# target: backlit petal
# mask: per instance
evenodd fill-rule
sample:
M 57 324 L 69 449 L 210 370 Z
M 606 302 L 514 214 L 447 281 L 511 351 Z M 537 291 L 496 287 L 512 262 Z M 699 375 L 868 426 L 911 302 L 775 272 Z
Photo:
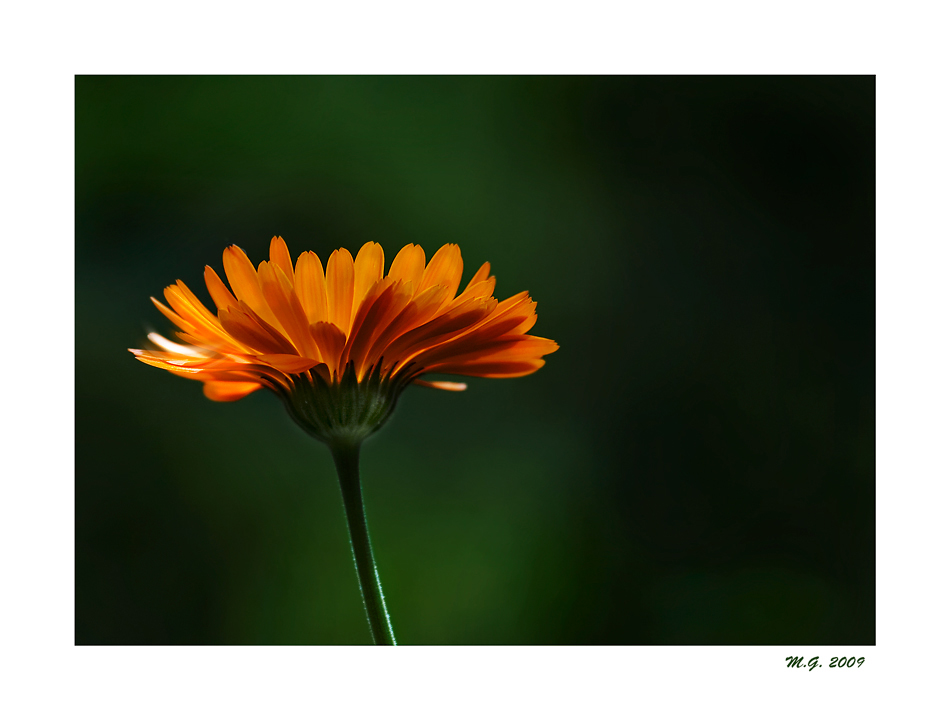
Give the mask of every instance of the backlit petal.
M 219 312 L 219 318 L 225 330 L 239 341 L 260 352 L 267 353 L 292 354 L 296 353 L 294 346 L 279 332 L 260 317 L 244 301 L 239 301 L 239 306 Z
M 423 293 L 414 297 L 403 310 L 399 312 L 373 342 L 371 349 L 365 354 L 368 362 L 375 363 L 387 350 L 390 343 L 432 319 L 449 296 L 448 288 L 441 286 L 434 286 Z M 386 365 L 391 367 L 400 358 L 390 352 Z
M 312 252 L 306 252 L 301 254 L 297 261 L 296 272 L 295 289 L 307 316 L 309 323 L 324 321 L 328 320 L 328 313 L 326 284 L 323 267 L 317 255 Z
M 402 282 L 393 283 L 392 279 L 388 277 L 380 280 L 369 294 L 360 311 L 362 318 L 354 319 L 353 332 L 347 342 L 348 350 L 344 355 L 342 363 L 353 360 L 358 379 L 362 379 L 365 372 L 375 363 L 378 358 L 368 356 L 368 352 L 373 343 L 396 316 L 404 309 L 411 299 L 411 284 Z
M 344 334 L 348 333 L 352 314 L 354 278 L 354 266 L 353 259 L 348 250 L 342 248 L 333 252 L 328 260 L 326 273 L 329 322 L 343 330 Z
M 279 323 L 268 306 L 263 296 L 256 271 L 244 251 L 234 244 L 225 250 L 223 256 L 225 271 L 235 297 L 240 301 L 244 302 L 269 324 L 280 330 Z
M 205 341 L 215 344 L 227 343 L 231 340 L 227 333 L 221 326 L 218 318 L 212 315 L 188 290 L 180 280 L 178 284 L 167 287 L 164 294 L 170 305 L 181 318 L 190 324 L 189 332 Z
M 383 277 L 384 255 L 382 247 L 378 243 L 366 242 L 358 253 L 354 262 L 353 313 L 357 312 L 371 287 Z
M 417 385 L 438 389 L 457 392 L 467 390 L 467 384 L 465 383 L 442 381 L 429 381 L 417 379 L 412 382 Z
M 478 283 L 487 280 L 490 274 L 490 263 L 485 261 L 469 282 L 466 288 L 466 290 Z
M 216 306 L 219 310 L 228 308 L 233 305 L 237 306 L 237 300 L 211 266 L 206 266 L 204 276 L 207 288 Z
M 283 354 L 263 354 L 256 357 L 258 360 L 285 373 L 292 374 L 299 374 L 317 365 L 318 361 L 314 359 L 306 358 L 295 355 Z
M 438 250 L 430 261 L 425 270 L 418 292 L 423 291 L 434 285 L 443 285 L 450 289 L 450 298 L 455 296 L 462 277 L 463 267 L 461 253 L 458 245 L 448 243 Z
M 271 262 L 281 269 L 293 285 L 294 279 L 294 270 L 290 254 L 286 244 L 282 237 L 276 236 L 272 240 L 270 246 L 270 258 Z
M 456 298 L 452 301 L 452 305 L 456 305 L 473 298 L 490 297 L 494 291 L 495 285 L 495 278 L 493 277 L 486 280 L 471 284 Z
M 411 283 L 413 288 L 418 292 L 425 269 L 425 253 L 420 245 L 409 244 L 401 249 L 392 262 L 388 276 L 396 281 L 400 280 Z
M 494 299 L 487 300 L 472 300 L 452 309 L 397 339 L 384 351 L 383 356 L 388 355 L 390 359 L 399 358 L 396 367 L 398 369 L 404 366 L 418 353 L 449 340 L 459 333 L 463 333 L 471 326 L 479 322 L 490 314 L 494 308 Z
M 296 295 L 289 280 L 281 268 L 271 263 L 262 263 L 259 275 L 265 299 L 284 329 L 285 332 L 301 356 L 317 359 L 316 347 L 310 334 L 308 319 Z
M 519 377 L 533 373 L 545 364 L 545 360 L 538 360 L 515 362 L 489 362 L 474 364 L 447 365 L 437 371 L 442 373 L 491 378 L 506 378 Z
M 212 400 L 219 402 L 229 402 L 238 400 L 263 387 L 259 383 L 247 382 L 225 382 L 215 381 L 205 383 L 203 389 L 205 396 Z
M 328 366 L 331 373 L 338 371 L 340 356 L 344 348 L 346 337 L 340 328 L 333 323 L 323 322 L 317 322 L 310 325 L 310 331 L 319 349 L 321 356 Z

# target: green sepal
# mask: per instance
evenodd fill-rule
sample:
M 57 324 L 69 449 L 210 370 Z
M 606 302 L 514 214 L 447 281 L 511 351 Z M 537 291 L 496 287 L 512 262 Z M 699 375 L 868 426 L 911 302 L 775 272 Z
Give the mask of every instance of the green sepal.
M 290 415 L 307 433 L 331 446 L 356 446 L 380 428 L 392 414 L 399 395 L 414 376 L 408 367 L 395 376 L 380 376 L 381 361 L 359 382 L 353 364 L 349 362 L 341 375 L 329 382 L 316 372 L 289 376 L 294 386 L 290 391 L 279 393 Z

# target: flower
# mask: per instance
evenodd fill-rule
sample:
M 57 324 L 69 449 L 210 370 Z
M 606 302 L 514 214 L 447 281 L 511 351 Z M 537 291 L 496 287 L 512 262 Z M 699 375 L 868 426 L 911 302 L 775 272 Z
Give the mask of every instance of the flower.
M 233 244 L 223 252 L 224 267 L 230 290 L 209 265 L 203 276 L 218 313 L 214 314 L 180 281 L 164 290 L 169 307 L 152 297 L 157 308 L 178 327 L 179 344 L 153 332 L 148 336 L 155 347 L 149 350 L 131 349 L 138 360 L 180 376 L 203 381 L 205 396 L 216 401 L 235 401 L 265 386 L 281 397 L 294 419 L 313 435 L 327 442 L 347 440 L 357 443 L 379 427 L 391 413 L 400 392 L 411 383 L 447 390 L 465 390 L 465 384 L 422 380 L 423 374 L 434 373 L 500 378 L 528 375 L 544 365 L 543 356 L 559 349 L 554 341 L 526 334 L 536 322 L 535 304 L 525 291 L 499 303 L 493 296 L 495 280 L 486 261 L 458 296 L 463 265 L 459 246 L 447 243 L 426 263 L 423 248 L 412 244 L 403 247 L 384 274 L 384 252 L 379 244 L 366 242 L 355 258 L 344 248 L 332 252 L 325 269 L 314 252 L 303 252 L 294 266 L 283 238 L 272 238 L 269 259 L 255 269 L 245 253 Z

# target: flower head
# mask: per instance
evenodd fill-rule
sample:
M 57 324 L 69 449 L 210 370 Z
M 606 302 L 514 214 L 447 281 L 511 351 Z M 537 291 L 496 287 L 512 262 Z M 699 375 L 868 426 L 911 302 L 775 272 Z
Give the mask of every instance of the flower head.
M 423 248 L 409 244 L 400 251 L 385 274 L 383 249 L 377 243 L 365 243 L 355 258 L 344 248 L 331 253 L 325 269 L 315 252 L 303 252 L 294 266 L 283 238 L 274 237 L 270 246 L 270 259 L 255 268 L 242 250 L 235 245 L 224 250 L 224 267 L 230 290 L 209 265 L 205 269 L 205 281 L 218 313 L 213 313 L 180 281 L 164 289 L 168 307 L 152 297 L 156 307 L 178 327 L 179 344 L 152 332 L 148 337 L 155 347 L 149 350 L 131 350 L 140 361 L 204 383 L 204 395 L 215 401 L 235 401 L 265 386 L 280 396 L 296 421 L 314 436 L 326 441 L 350 440 L 357 443 L 380 426 L 392 411 L 399 394 L 410 382 L 448 390 L 464 390 L 465 384 L 422 380 L 423 374 L 438 373 L 499 378 L 529 375 L 544 365 L 543 357 L 559 348 L 552 340 L 526 334 L 536 322 L 535 304 L 525 291 L 499 303 L 493 296 L 495 280 L 486 261 L 459 295 L 463 263 L 458 245 L 443 245 L 426 265 Z

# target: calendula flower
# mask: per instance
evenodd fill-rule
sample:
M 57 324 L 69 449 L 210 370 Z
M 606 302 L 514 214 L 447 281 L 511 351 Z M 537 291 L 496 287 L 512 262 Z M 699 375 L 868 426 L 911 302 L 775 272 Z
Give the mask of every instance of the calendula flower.
M 444 245 L 426 265 L 423 248 L 409 244 L 399 251 L 386 274 L 383 249 L 377 243 L 365 243 L 355 258 L 344 248 L 331 253 L 325 268 L 314 252 L 302 252 L 294 266 L 284 239 L 275 236 L 270 244 L 270 259 L 255 268 L 242 249 L 232 245 L 223 252 L 224 267 L 230 290 L 209 265 L 203 277 L 218 312 L 213 313 L 180 281 L 164 290 L 168 306 L 152 298 L 158 309 L 178 327 L 176 343 L 156 333 L 149 334 L 153 349 L 132 351 L 139 361 L 203 383 L 205 396 L 216 401 L 235 401 L 263 387 L 277 394 L 301 428 L 330 446 L 340 474 L 357 566 L 375 640 L 393 640 L 380 589 L 374 621 L 370 584 L 378 585 L 366 531 L 359 486 L 358 451 L 362 441 L 381 426 L 391 414 L 400 393 L 411 383 L 447 390 L 465 390 L 465 384 L 422 379 L 428 372 L 504 379 L 533 373 L 545 363 L 541 357 L 558 349 L 556 342 L 527 334 L 536 322 L 535 304 L 525 291 L 499 303 L 493 296 L 495 280 L 486 261 L 459 294 L 463 262 L 458 245 Z M 359 545 L 365 535 L 365 557 L 361 562 Z

